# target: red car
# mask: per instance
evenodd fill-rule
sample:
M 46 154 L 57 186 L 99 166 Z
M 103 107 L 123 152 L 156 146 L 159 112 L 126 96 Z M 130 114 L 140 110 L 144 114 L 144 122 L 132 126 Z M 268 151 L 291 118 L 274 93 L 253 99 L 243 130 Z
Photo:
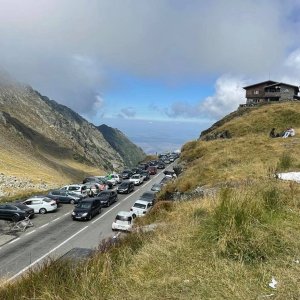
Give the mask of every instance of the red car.
M 155 166 L 149 166 L 147 170 L 148 171 L 150 175 L 154 175 L 157 174 L 157 167 Z

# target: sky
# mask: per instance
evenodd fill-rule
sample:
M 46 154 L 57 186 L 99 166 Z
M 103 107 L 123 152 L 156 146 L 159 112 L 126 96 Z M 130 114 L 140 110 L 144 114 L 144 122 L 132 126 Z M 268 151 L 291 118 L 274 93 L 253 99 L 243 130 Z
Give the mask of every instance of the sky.
M 269 79 L 299 85 L 300 57 L 299 31 L 300 27 L 300 0 L 85 0 L 0 0 L 0 68 L 9 73 L 17 80 L 31 85 L 36 90 L 54 100 L 71 108 L 95 125 L 106 124 L 119 129 L 148 153 L 178 149 L 187 141 L 197 139 L 202 131 L 227 114 L 237 109 L 238 105 L 245 102 L 244 86 Z

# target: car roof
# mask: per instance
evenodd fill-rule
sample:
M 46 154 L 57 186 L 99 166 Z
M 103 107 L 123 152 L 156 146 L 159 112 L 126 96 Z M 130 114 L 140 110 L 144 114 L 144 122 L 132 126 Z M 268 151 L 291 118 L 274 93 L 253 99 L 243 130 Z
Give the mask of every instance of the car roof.
M 79 203 L 88 202 L 92 202 L 98 200 L 95 198 L 91 198 L 89 199 L 84 199 Z

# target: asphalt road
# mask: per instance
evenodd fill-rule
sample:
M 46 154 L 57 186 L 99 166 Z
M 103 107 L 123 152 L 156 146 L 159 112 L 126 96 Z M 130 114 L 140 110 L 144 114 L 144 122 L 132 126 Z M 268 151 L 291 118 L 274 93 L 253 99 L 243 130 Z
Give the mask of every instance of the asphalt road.
M 129 194 L 123 195 L 119 194 L 117 202 L 107 208 L 103 208 L 101 214 L 90 221 L 73 221 L 71 217 L 71 213 L 73 209 L 73 205 L 64 204 L 57 212 L 43 215 L 38 215 L 32 220 L 34 227 L 28 229 L 17 238 L 6 244 L 0 248 L 0 277 L 11 280 L 26 272 L 29 268 L 37 266 L 45 260 L 50 258 L 56 259 L 75 247 L 96 249 L 103 239 L 111 237 L 116 233 L 112 232 L 111 225 L 118 211 L 123 210 L 128 211 L 141 194 L 151 189 L 152 185 L 160 181 L 165 176 L 160 169 L 158 174 L 153 176 L 139 187 L 135 187 L 135 191 Z M 166 168 L 171 170 L 173 163 Z

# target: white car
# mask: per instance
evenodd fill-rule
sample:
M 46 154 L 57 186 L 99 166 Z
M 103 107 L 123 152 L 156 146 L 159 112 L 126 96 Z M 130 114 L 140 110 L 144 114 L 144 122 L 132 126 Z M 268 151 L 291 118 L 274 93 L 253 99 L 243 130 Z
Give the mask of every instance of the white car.
M 79 195 L 86 195 L 87 193 L 87 189 L 86 185 L 82 184 L 74 184 L 70 185 L 67 185 L 61 188 L 60 189 L 60 190 L 69 191 Z
M 119 211 L 121 212 L 118 212 L 114 221 L 112 224 L 112 230 L 128 231 L 132 231 L 135 215 L 134 216 L 132 212 L 123 211 Z
M 118 184 L 122 182 L 122 179 L 120 175 L 118 174 L 111 174 L 112 179 L 113 179 L 117 182 L 115 183 L 119 183 Z
M 133 184 L 135 185 L 139 185 L 143 183 L 143 176 L 140 174 L 135 174 L 128 180 L 135 183 Z
M 54 211 L 57 209 L 57 205 L 56 201 L 46 197 L 34 197 L 26 200 L 22 203 L 29 207 L 33 209 L 34 209 L 34 213 L 37 213 L 44 214 L 48 212 Z
M 141 216 L 145 216 L 146 213 L 148 213 L 152 206 L 152 203 L 151 203 L 147 201 L 141 200 L 137 200 L 131 208 L 130 211 L 132 212 L 132 216 L 140 217 Z

